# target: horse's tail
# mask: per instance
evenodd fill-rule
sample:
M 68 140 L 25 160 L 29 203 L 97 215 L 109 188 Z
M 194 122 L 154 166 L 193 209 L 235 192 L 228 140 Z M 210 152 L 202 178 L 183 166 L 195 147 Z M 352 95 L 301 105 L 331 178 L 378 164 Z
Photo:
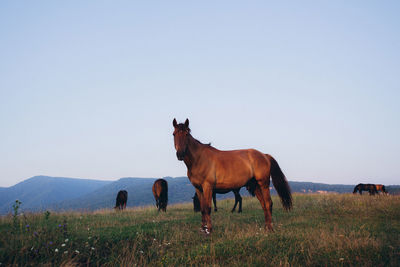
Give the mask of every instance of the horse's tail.
M 271 176 L 273 184 L 281 200 L 283 206 L 286 210 L 290 210 L 292 207 L 292 197 L 290 188 L 287 180 L 285 176 L 277 162 L 273 157 L 267 154 L 265 155 L 270 159 L 271 165 Z
M 160 196 L 160 200 L 162 204 L 163 202 L 164 207 L 166 207 L 168 202 L 168 183 L 166 181 L 162 181 L 162 186 L 161 186 L 162 188 Z

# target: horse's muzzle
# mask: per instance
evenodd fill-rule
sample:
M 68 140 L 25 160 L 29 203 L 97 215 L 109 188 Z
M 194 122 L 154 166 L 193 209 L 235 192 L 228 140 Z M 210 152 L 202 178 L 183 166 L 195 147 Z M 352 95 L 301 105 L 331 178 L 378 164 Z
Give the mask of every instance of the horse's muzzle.
M 178 152 L 180 151 L 176 152 L 177 159 L 181 161 L 184 160 L 185 153 L 183 152 Z

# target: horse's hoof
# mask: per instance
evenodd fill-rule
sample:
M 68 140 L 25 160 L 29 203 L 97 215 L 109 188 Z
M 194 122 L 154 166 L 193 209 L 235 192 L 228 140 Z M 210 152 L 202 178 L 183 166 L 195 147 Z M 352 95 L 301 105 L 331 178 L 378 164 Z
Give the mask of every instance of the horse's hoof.
M 210 235 L 211 231 L 209 230 L 207 226 L 203 226 L 205 227 L 200 228 L 200 232 L 206 236 Z
M 273 233 L 274 231 L 273 227 L 270 225 L 269 226 L 265 226 L 265 230 L 269 232 Z

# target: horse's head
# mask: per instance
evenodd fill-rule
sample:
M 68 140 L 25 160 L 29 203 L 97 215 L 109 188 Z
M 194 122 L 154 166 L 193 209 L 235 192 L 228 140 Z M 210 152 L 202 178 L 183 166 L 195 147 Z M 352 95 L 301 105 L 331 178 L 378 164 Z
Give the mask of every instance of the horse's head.
M 190 133 L 189 122 L 187 118 L 185 122 L 186 123 L 177 123 L 176 119 L 174 119 L 173 122 L 174 130 L 173 134 L 174 138 L 174 144 L 176 151 L 176 153 L 178 160 L 183 160 L 187 152 L 188 148 L 188 141 Z

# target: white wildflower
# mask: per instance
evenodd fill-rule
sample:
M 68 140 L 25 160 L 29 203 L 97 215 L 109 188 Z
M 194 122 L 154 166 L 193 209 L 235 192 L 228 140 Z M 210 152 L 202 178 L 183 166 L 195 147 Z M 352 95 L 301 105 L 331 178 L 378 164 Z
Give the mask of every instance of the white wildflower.
M 93 247 L 91 247 L 91 250 L 95 250 L 95 248 Z
M 70 239 L 65 239 L 65 242 L 68 242 L 69 240 Z
M 75 250 L 75 253 L 77 254 L 81 253 L 77 250 Z
M 65 247 L 67 245 L 64 243 L 60 246 Z
M 65 251 L 64 254 L 68 254 L 68 251 Z
M 142 250 L 138 251 L 142 254 L 145 252 Z
M 57 248 L 53 251 L 58 252 L 59 250 Z

